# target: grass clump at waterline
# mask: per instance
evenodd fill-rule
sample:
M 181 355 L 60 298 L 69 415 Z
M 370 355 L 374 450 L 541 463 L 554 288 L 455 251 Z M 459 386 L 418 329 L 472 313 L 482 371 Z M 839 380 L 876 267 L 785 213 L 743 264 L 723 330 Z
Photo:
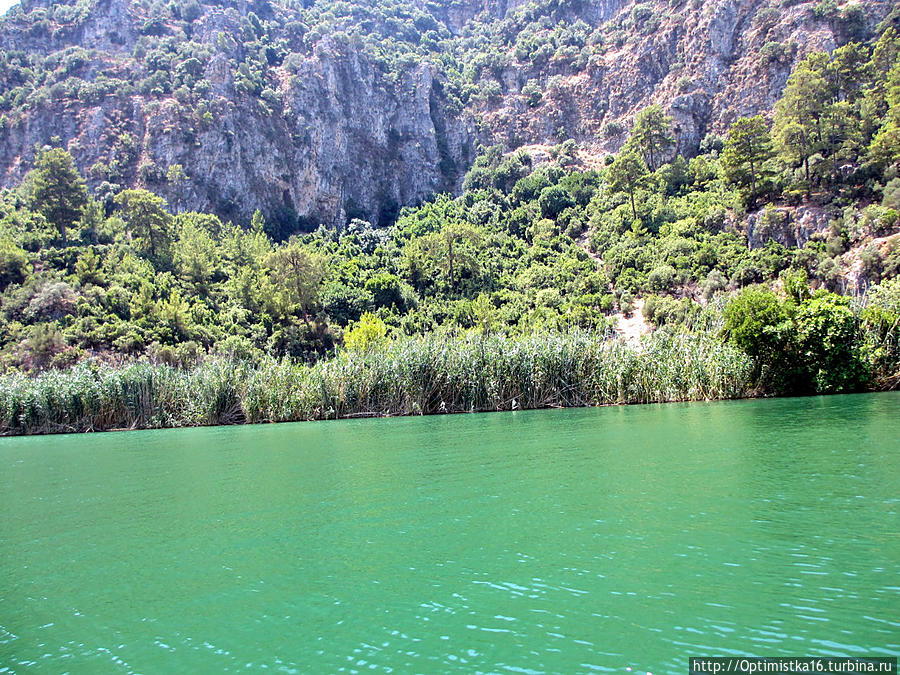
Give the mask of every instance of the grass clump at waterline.
M 9 435 L 333 419 L 361 416 L 407 415 L 736 398 L 749 395 L 753 365 L 749 356 L 710 335 L 650 335 L 638 346 L 610 340 L 600 333 L 575 332 L 527 337 L 426 335 L 381 342 L 359 351 L 345 351 L 311 365 L 269 358 L 253 363 L 211 360 L 189 370 L 140 362 L 118 368 L 95 364 L 80 364 L 67 371 L 51 371 L 32 378 L 13 374 L 0 378 L 0 434 Z

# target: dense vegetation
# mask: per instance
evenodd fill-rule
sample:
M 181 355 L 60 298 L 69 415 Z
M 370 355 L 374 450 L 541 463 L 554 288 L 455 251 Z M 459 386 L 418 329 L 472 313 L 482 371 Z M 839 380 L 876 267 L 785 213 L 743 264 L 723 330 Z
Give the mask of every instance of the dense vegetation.
M 900 303 L 898 216 L 900 189 L 900 36 L 888 26 L 872 46 L 850 43 L 833 54 L 813 53 L 798 66 L 771 117 L 739 118 L 725 138 L 707 137 L 700 154 L 688 160 L 674 153 L 672 122 L 658 105 L 640 111 L 624 149 L 598 169 L 584 169 L 572 140 L 553 148 L 552 161 L 535 167 L 528 153 L 486 148 L 468 174 L 461 197 L 442 195 L 416 209 L 404 209 L 393 227 L 381 230 L 354 218 L 341 230 L 324 229 L 282 237 L 258 212 L 247 229 L 208 214 L 180 212 L 146 189 L 90 193 L 65 149 L 45 147 L 24 183 L 0 199 L 0 363 L 9 373 L 1 387 L 5 431 L 251 420 L 305 419 L 363 413 L 408 413 L 553 405 L 736 396 L 756 391 L 786 393 L 850 391 L 898 384 Z M 645 299 L 644 314 L 659 333 L 643 350 L 603 344 L 619 312 L 629 314 L 636 298 Z M 80 364 L 74 372 L 25 380 L 18 375 Z M 673 373 L 699 365 L 697 374 L 665 380 L 660 358 Z M 137 359 L 159 364 L 107 369 Z M 824 224 L 810 228 L 802 223 L 810 215 Z

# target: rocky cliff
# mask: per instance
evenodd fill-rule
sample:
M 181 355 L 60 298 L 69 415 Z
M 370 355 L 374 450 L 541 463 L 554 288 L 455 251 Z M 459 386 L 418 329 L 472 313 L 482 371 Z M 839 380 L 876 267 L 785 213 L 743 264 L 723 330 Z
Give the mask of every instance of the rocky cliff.
M 91 8 L 87 22 L 66 32 L 54 27 L 48 39 L 24 39 L 13 18 L 7 18 L 2 37 L 4 48 L 73 56 L 83 61 L 74 67 L 81 81 L 115 80 L 113 90 L 86 95 L 86 86 L 73 92 L 66 85 L 73 77 L 52 84 L 44 98 L 31 93 L 31 100 L 10 114 L 0 141 L 0 164 L 6 186 L 19 181 L 32 164 L 36 147 L 61 140 L 96 187 L 142 184 L 166 196 L 175 209 L 213 210 L 226 217 L 246 221 L 256 208 L 290 228 L 294 222 L 337 224 L 357 215 L 376 222 L 389 222 L 398 206 L 420 202 L 436 191 L 454 191 L 473 154 L 471 121 L 448 112 L 439 78 L 429 63 L 413 64 L 391 81 L 360 50 L 324 36 L 311 50 L 266 73 L 267 99 L 238 87 L 242 69 L 234 63 L 241 55 L 234 42 L 195 65 L 194 91 L 133 88 L 129 83 L 147 72 L 146 56 L 132 56 L 138 42 L 134 28 L 142 16 L 117 0 L 107 0 Z M 193 41 L 205 46 L 241 33 L 238 13 L 210 7 L 206 13 L 191 23 Z M 92 50 L 84 55 L 64 46 L 63 33 L 72 43 Z M 165 70 L 178 69 L 187 59 L 168 59 Z
M 574 139 L 593 155 L 614 151 L 625 141 L 633 113 L 651 102 L 662 103 L 677 122 L 678 151 L 692 155 L 708 132 L 722 133 L 737 116 L 772 107 L 795 62 L 809 52 L 866 37 L 891 9 L 887 1 L 846 4 L 758 0 L 677 1 L 583 0 L 462 0 L 392 4 L 269 2 L 82 0 L 70 3 L 26 0 L 0 22 L 0 185 L 18 184 L 32 165 L 37 147 L 56 144 L 67 147 L 101 199 L 126 186 L 143 185 L 165 196 L 174 209 L 210 210 L 245 223 L 258 208 L 285 233 L 321 223 L 338 227 L 354 216 L 385 225 L 401 206 L 419 203 L 436 192 L 457 190 L 480 142 L 515 147 Z
M 600 28 L 591 33 L 593 51 L 582 66 L 583 50 L 559 50 L 545 63 L 514 61 L 496 76 L 504 91 L 502 99 L 481 109 L 487 128 L 512 147 L 522 142 L 557 142 L 570 137 L 598 153 L 616 151 L 625 140 L 633 114 L 650 103 L 661 103 L 675 120 L 679 152 L 692 156 L 707 133 L 723 134 L 738 117 L 772 109 L 796 63 L 814 50 L 829 51 L 854 39 L 866 39 L 890 11 L 889 3 L 869 2 L 822 9 L 824 3 L 757 0 L 724 0 L 658 3 L 614 0 L 590 4 L 581 14 Z M 544 93 L 540 101 L 530 106 L 523 90 L 529 80 L 539 83 Z

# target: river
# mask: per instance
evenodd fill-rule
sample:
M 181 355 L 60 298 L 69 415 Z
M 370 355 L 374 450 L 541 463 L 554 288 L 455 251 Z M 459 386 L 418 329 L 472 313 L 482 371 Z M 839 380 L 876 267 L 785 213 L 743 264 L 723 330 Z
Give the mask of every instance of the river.
M 0 439 L 0 671 L 174 672 L 243 670 L 310 673 L 587 672 L 686 673 L 688 655 L 898 655 L 900 644 L 900 393 L 809 398 L 639 406 Z

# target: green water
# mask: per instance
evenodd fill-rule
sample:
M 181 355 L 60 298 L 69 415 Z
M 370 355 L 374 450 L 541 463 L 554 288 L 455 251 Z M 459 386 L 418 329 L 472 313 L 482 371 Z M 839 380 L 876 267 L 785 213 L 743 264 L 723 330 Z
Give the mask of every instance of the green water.
M 285 672 L 622 672 L 685 673 L 687 655 L 896 655 L 900 648 L 900 393 L 840 397 L 590 409 L 5 439 L 0 447 L 0 671 L 83 672 L 195 672 L 249 669 Z

